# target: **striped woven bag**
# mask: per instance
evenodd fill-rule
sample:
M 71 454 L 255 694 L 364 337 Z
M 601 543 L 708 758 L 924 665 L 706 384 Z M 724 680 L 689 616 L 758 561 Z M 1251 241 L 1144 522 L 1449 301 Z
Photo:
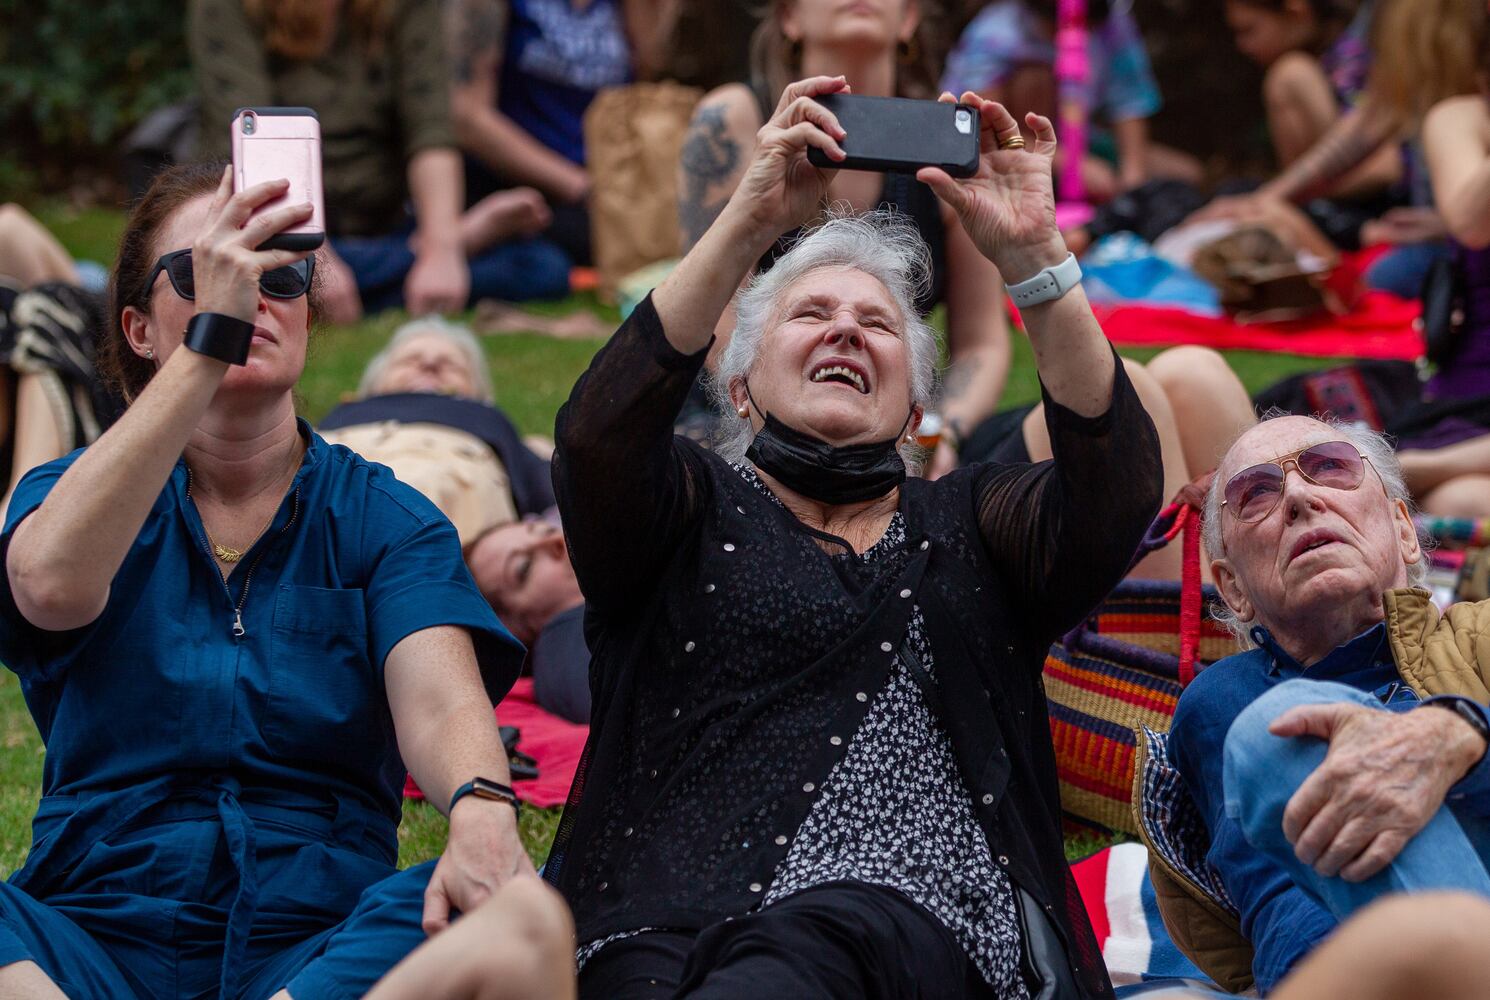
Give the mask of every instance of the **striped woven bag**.
M 1062 805 L 1070 832 L 1092 829 L 1137 833 L 1130 808 L 1135 762 L 1135 730 L 1141 725 L 1157 732 L 1167 732 L 1181 690 L 1200 668 L 1237 650 L 1235 642 L 1211 617 L 1206 609 L 1220 600 L 1213 588 L 1199 583 L 1199 509 L 1179 499 L 1161 511 L 1134 560 L 1183 536 L 1182 581 L 1124 580 L 1087 620 L 1050 648 L 1044 668 L 1044 682 L 1057 758 Z

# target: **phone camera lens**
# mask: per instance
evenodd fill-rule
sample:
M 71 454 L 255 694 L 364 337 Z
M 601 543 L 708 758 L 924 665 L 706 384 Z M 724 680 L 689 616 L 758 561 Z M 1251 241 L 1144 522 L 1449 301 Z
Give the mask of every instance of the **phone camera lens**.
M 955 116 L 955 124 L 958 131 L 967 134 L 971 132 L 972 126 L 972 117 L 970 112 L 965 109 L 957 109 Z
M 246 135 L 253 134 L 256 130 L 256 116 L 249 114 L 245 114 L 242 119 L 242 132 Z

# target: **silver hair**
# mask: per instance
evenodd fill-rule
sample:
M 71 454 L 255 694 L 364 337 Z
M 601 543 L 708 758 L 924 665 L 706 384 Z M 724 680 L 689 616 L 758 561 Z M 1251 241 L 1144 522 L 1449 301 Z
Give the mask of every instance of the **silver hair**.
M 806 274 L 822 268 L 849 267 L 878 279 L 888 290 L 900 313 L 908 352 L 911 404 L 929 407 L 935 391 L 939 347 L 934 329 L 922 319 L 915 306 L 918 296 L 931 286 L 930 251 L 914 225 L 890 210 L 876 210 L 860 214 L 834 208 L 822 223 L 804 232 L 767 272 L 757 273 L 736 296 L 736 325 L 710 384 L 712 395 L 724 414 L 714 431 L 714 450 L 729 463 L 742 462 L 753 437 L 750 421 L 737 418 L 729 390 L 736 380 L 746 379 L 759 354 L 768 328 L 774 327 L 781 294 Z M 912 473 L 919 468 L 923 450 L 913 444 L 903 444 L 900 451 Z
M 460 350 L 465 357 L 471 374 L 477 399 L 490 404 L 494 402 L 494 390 L 485 355 L 471 330 L 466 326 L 432 315 L 409 320 L 397 328 L 386 346 L 369 361 L 363 373 L 357 392 L 359 399 L 378 394 L 376 390 L 393 356 L 401 345 L 414 338 L 428 334 L 442 335 Z
M 1380 478 L 1389 499 L 1403 501 L 1411 515 L 1418 512 L 1406 484 L 1393 445 L 1387 436 L 1358 423 L 1344 421 L 1329 415 L 1312 415 L 1313 419 L 1328 426 L 1366 457 Z M 1219 558 L 1223 550 L 1222 524 L 1221 520 L 1224 485 L 1219 468 L 1206 495 L 1203 522 L 1203 543 L 1211 559 Z M 1245 649 L 1255 645 L 1250 636 L 1251 623 L 1241 621 L 1223 601 L 1212 609 L 1212 617 L 1234 635 Z M 1432 540 L 1420 528 L 1418 532 L 1422 553 L 1420 560 L 1406 565 L 1408 586 L 1424 587 L 1428 570 L 1428 554 L 1433 546 Z M 1275 407 L 1261 414 L 1259 423 L 1293 414 Z

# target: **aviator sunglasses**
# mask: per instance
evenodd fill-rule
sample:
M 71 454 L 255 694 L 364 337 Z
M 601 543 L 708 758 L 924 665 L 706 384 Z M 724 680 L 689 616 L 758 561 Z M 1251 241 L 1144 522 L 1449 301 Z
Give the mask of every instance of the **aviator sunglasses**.
M 1306 481 L 1317 486 L 1348 491 L 1357 489 L 1363 480 L 1365 465 L 1368 459 L 1347 441 L 1330 441 L 1311 446 L 1262 464 L 1251 466 L 1236 473 L 1225 485 L 1222 504 L 1239 522 L 1250 523 L 1259 521 L 1268 516 L 1281 500 L 1287 467 L 1291 464 Z
M 259 280 L 260 289 L 268 297 L 284 300 L 292 300 L 306 294 L 310 288 L 313 272 L 313 257 L 307 257 L 294 263 L 263 272 Z M 167 274 L 170 284 L 177 295 L 188 301 L 194 300 L 194 276 L 190 248 L 168 253 L 160 257 L 151 271 L 145 286 L 146 290 L 153 288 L 158 274 L 163 271 Z

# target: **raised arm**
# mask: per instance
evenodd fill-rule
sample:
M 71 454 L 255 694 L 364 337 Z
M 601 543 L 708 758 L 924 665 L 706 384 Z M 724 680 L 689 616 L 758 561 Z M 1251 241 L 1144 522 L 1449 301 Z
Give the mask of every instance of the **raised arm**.
M 1055 461 L 1050 465 L 998 468 L 987 474 L 979 498 L 979 518 L 989 550 L 1031 623 L 1049 633 L 1068 627 L 1118 581 L 1158 506 L 1162 480 L 1157 437 L 1078 285 L 1058 298 L 1021 309 L 1043 387 Z M 981 110 L 982 158 L 976 176 L 957 182 L 935 167 L 918 174 L 953 208 L 972 241 L 1011 283 L 1021 282 L 1066 259 L 1067 251 L 1055 222 L 1051 167 L 1057 145 L 1050 120 L 1032 113 L 1025 118 L 1035 137 L 1030 149 L 1001 150 L 997 143 L 1019 136 L 1018 125 L 1003 106 L 967 92 L 961 100 Z
M 174 350 L 136 401 L 62 476 L 38 508 L 15 529 L 5 562 L 17 610 L 40 629 L 61 631 L 89 625 L 104 609 L 113 579 L 189 439 L 210 404 L 228 368 L 226 363 L 183 347 Z M 261 272 L 304 258 L 305 254 L 279 250 L 253 250 L 271 235 L 310 217 L 310 205 L 292 205 L 269 212 L 245 224 L 254 208 L 285 193 L 288 181 L 266 182 L 233 196 L 230 171 L 226 170 L 207 216 L 206 229 L 192 247 L 197 311 L 217 313 L 252 322 L 259 308 Z
M 1477 94 L 1451 98 L 1434 106 L 1425 120 L 1424 144 L 1430 171 L 1435 203 L 1444 222 L 1455 239 L 1474 250 L 1490 246 L 1490 116 L 1485 99 Z
M 602 614 L 622 611 L 639 598 L 688 526 L 698 499 L 688 449 L 673 442 L 672 425 L 702 364 L 717 322 L 740 284 L 760 256 L 780 234 L 798 226 L 815 212 L 831 177 L 807 162 L 806 148 L 817 145 L 836 159 L 844 155 L 832 134 L 843 135 L 835 119 L 811 97 L 847 88 L 842 78 L 819 77 L 789 86 L 773 119 L 762 128 L 749 168 L 719 217 L 661 285 L 630 316 L 576 384 L 556 423 L 555 489 L 575 570 L 590 608 Z

